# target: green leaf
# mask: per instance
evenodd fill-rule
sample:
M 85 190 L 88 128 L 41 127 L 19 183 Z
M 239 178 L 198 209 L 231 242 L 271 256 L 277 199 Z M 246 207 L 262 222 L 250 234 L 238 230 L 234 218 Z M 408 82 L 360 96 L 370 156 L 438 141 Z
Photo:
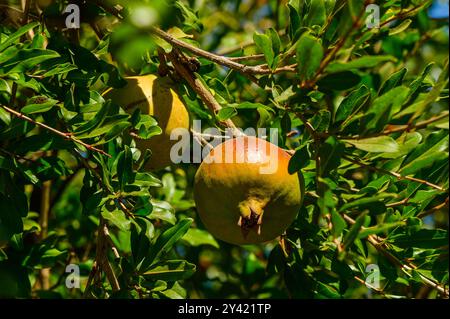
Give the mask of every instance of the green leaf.
M 400 222 L 386 223 L 385 223 L 371 227 L 366 228 L 360 231 L 359 235 L 358 233 L 358 238 L 362 239 L 367 237 L 370 235 L 384 233 L 393 228 L 406 225 L 404 221 L 398 221 Z
M 71 71 L 74 70 L 78 69 L 79 68 L 75 65 L 68 62 L 66 63 L 64 63 L 56 65 L 55 67 L 50 70 L 49 70 L 42 75 L 42 77 L 49 77 L 60 74 L 66 74 Z
M 132 259 L 133 263 L 137 270 L 140 270 L 140 265 L 143 260 L 148 253 L 150 248 L 150 240 L 147 229 L 148 226 L 153 227 L 152 223 L 145 224 L 147 223 L 140 223 L 143 227 L 138 228 L 135 224 L 131 224 L 131 230 L 130 241 L 131 245 Z
M 0 92 L 5 92 L 9 94 L 11 94 L 11 88 L 7 81 L 1 78 L 0 79 Z
M 39 64 L 50 59 L 60 57 L 59 53 L 55 51 L 46 49 L 22 49 L 17 52 L 15 56 L 8 60 L 0 64 L 0 68 L 4 69 L 6 74 L 17 73 L 24 73 L 34 68 Z
M 131 126 L 131 123 L 127 122 L 116 122 L 116 123 L 104 136 L 100 141 L 96 142 L 93 144 L 94 146 L 104 144 L 114 139 L 124 132 L 124 130 Z
M 184 19 L 183 23 L 188 27 L 193 29 L 198 32 L 202 32 L 203 28 L 203 26 L 200 21 L 196 14 L 190 7 L 185 5 L 183 2 L 179 1 L 175 1 L 175 6 L 180 10 L 182 14 Z
M 301 78 L 306 80 L 310 79 L 315 76 L 315 74 L 319 67 L 321 63 L 324 53 L 322 45 L 319 40 L 308 33 L 304 33 L 299 40 L 297 44 L 297 56 L 298 70 Z
M 189 245 L 194 246 L 206 245 L 210 245 L 216 248 L 219 248 L 219 245 L 212 235 L 208 232 L 204 230 L 198 229 L 190 228 L 187 232 L 182 238 L 182 240 L 186 241 Z
M 46 112 L 53 108 L 53 106 L 57 104 L 59 102 L 56 100 L 54 100 L 46 97 L 40 96 L 31 99 L 31 103 L 24 106 L 21 110 L 22 113 L 26 114 L 30 114 L 41 113 Z
M 396 141 L 389 136 L 379 136 L 377 137 L 368 138 L 362 139 L 347 139 L 342 141 L 350 144 L 354 146 L 359 149 L 369 152 L 376 153 L 394 153 L 399 152 L 399 146 Z
M 44 267 L 48 267 L 52 266 L 59 260 L 64 260 L 65 256 L 67 255 L 67 251 L 61 251 L 55 248 L 51 248 L 51 249 L 46 250 L 42 255 L 40 259 L 40 264 Z
M 74 131 L 75 135 L 81 135 L 85 133 L 89 132 L 100 126 L 105 120 L 111 108 L 111 103 L 112 102 L 108 101 L 103 104 L 101 108 L 95 115 L 92 119 L 85 123 L 80 126 Z
M 176 219 L 173 207 L 168 203 L 167 202 L 154 199 L 151 199 L 151 203 L 153 207 L 153 211 L 151 213 L 148 217 L 151 219 L 159 219 L 167 222 L 173 225 L 176 223 Z
M 402 68 L 400 71 L 396 72 L 389 77 L 383 84 L 380 90 L 378 95 L 380 96 L 386 93 L 396 87 L 402 84 L 403 79 L 407 72 L 407 68 Z
M 402 247 L 416 247 L 421 248 L 428 249 L 446 246 L 448 245 L 448 231 L 439 229 L 422 229 L 412 234 L 407 234 L 403 233 L 395 235 L 389 237 L 389 241 L 397 246 Z
M 359 108 L 368 100 L 370 96 L 370 92 L 368 88 L 364 85 L 356 90 L 351 92 L 340 104 L 336 112 L 335 118 L 335 122 L 339 123 L 345 121 L 352 113 L 356 113 Z
M 190 277 L 194 274 L 196 270 L 196 266 L 184 260 L 169 260 L 154 265 L 148 270 L 143 274 L 144 278 L 148 280 L 153 280 L 174 281 L 186 279 Z
M 255 32 L 253 36 L 253 39 L 256 45 L 263 54 L 264 54 L 267 64 L 272 68 L 274 63 L 275 53 L 273 52 L 271 39 L 268 35 Z
M 267 32 L 266 32 L 269 37 L 271 41 L 272 47 L 272 49 L 274 53 L 275 58 L 279 55 L 281 48 L 281 42 L 280 38 L 278 34 L 274 28 L 269 28 Z
M 367 209 L 371 211 L 371 213 L 376 212 L 374 213 L 386 212 L 386 207 L 383 200 L 391 198 L 395 196 L 386 193 L 382 193 L 379 195 L 374 195 L 370 197 L 364 197 L 356 199 L 342 205 L 339 211 L 342 212 L 347 211 L 353 208 L 357 207 L 361 210 Z
M 321 296 L 327 298 L 331 298 L 335 299 L 342 298 L 342 297 L 336 289 L 336 288 L 333 287 L 327 284 L 321 282 L 317 282 L 317 293 Z
M 289 174 L 293 174 L 298 172 L 300 170 L 305 167 L 309 164 L 310 156 L 306 146 L 303 146 L 296 150 L 296 151 L 289 161 L 288 170 Z
M 411 120 L 416 118 L 420 116 L 427 107 L 432 103 L 440 99 L 441 92 L 448 83 L 449 79 L 449 58 L 447 57 L 445 61 L 441 72 L 435 84 L 422 101 L 420 105 L 416 108 L 415 112 L 412 117 Z
M 355 221 L 355 222 L 351 227 L 345 236 L 343 241 L 344 243 L 344 250 L 347 250 L 351 245 L 357 238 L 360 231 L 365 221 L 366 216 L 368 212 L 366 211 L 360 214 Z
M 364 68 L 371 68 L 376 66 L 381 63 L 391 61 L 392 63 L 396 59 L 391 56 L 385 56 L 379 55 L 381 56 L 366 56 L 359 58 L 353 60 L 345 63 L 337 62 L 332 62 L 326 67 L 325 71 L 331 73 L 341 72 L 350 70 Z
M 188 230 L 190 226 L 193 221 L 194 220 L 190 218 L 186 218 L 181 220 L 174 226 L 170 228 L 160 235 L 157 239 L 153 246 L 152 246 L 148 255 L 143 261 L 141 270 L 146 271 L 148 267 L 157 262 L 160 257 L 168 252 L 178 240 L 182 238 Z
M 130 116 L 123 114 L 119 114 L 114 116 L 108 117 L 105 120 L 102 125 L 90 131 L 76 136 L 80 139 L 85 139 L 92 138 L 103 135 L 105 133 L 114 135 L 117 131 L 117 125 L 119 128 L 126 127 L 132 125 L 128 121 L 124 121 Z
M 343 217 L 334 209 L 332 209 L 331 212 L 332 212 L 331 216 L 331 220 L 333 225 L 333 236 L 335 237 L 339 237 L 342 233 L 345 228 L 346 230 L 347 225 Z
M 322 26 L 325 24 L 326 18 L 326 9 L 324 0 L 312 0 L 311 2 L 310 0 L 310 5 L 309 10 L 305 17 L 306 25 L 310 27 L 315 26 L 315 25 Z
M 399 25 L 393 28 L 389 29 L 389 34 L 390 36 L 401 33 L 407 29 L 412 22 L 412 20 L 411 19 L 407 19 L 403 21 L 402 21 Z
M 161 181 L 155 176 L 152 173 L 148 172 L 137 172 L 135 176 L 135 180 L 134 185 L 137 185 L 143 187 L 161 187 L 162 185 Z
M 292 41 L 296 38 L 296 34 L 299 29 L 300 29 L 301 23 L 299 14 L 296 8 L 294 7 L 290 4 L 288 4 L 289 12 L 289 19 L 290 23 L 289 28 L 289 34 L 290 38 Z
M 375 99 L 372 104 L 366 116 L 365 132 L 378 132 L 382 130 L 389 121 L 391 119 L 392 115 L 398 112 L 406 101 L 408 94 L 408 88 L 403 86 L 399 86 L 389 91 L 383 95 Z
M 408 156 L 399 172 L 404 175 L 408 175 L 413 174 L 423 168 L 431 166 L 435 161 L 442 160 L 448 157 L 448 152 L 449 138 L 448 133 L 441 132 L 439 133 L 433 133 L 428 136 L 425 142 L 421 144 L 411 153 Z
M 340 164 L 342 156 L 344 152 L 344 145 L 334 137 L 330 135 L 320 147 L 319 153 L 321 160 L 321 165 L 320 170 L 321 176 L 328 176 L 332 170 L 336 169 Z
M 351 71 L 343 71 L 345 72 L 340 72 L 326 75 L 317 82 L 318 86 L 321 91 L 337 90 L 341 91 L 349 89 L 357 85 L 361 82 L 361 76 Z
M 235 108 L 231 107 L 223 107 L 225 108 L 220 109 L 218 113 L 217 114 L 217 119 L 220 121 L 224 121 L 238 114 L 238 113 Z
M 15 32 L 8 37 L 4 42 L 0 43 L 0 52 L 1 52 L 11 45 L 23 35 L 27 33 L 30 30 L 34 28 L 39 25 L 39 22 L 33 22 L 19 28 L 16 32 Z
M 397 152 L 380 154 L 384 158 L 397 158 L 407 154 L 414 150 L 420 143 L 422 140 L 422 135 L 418 132 L 414 132 L 410 133 L 407 133 L 400 136 L 396 141 L 398 145 L 399 149 L 399 151 Z
M 109 207 L 106 206 L 108 205 L 104 205 L 101 210 L 101 214 L 103 218 L 107 220 L 114 225 L 120 229 L 124 231 L 125 231 L 129 230 L 130 226 L 130 220 L 127 219 L 123 211 Z
M 125 146 L 125 150 L 120 153 L 118 157 L 117 168 L 117 172 L 119 183 L 119 190 L 123 190 L 126 184 L 133 183 L 134 179 L 133 166 L 133 162 L 132 155 L 130 148 L 127 146 Z

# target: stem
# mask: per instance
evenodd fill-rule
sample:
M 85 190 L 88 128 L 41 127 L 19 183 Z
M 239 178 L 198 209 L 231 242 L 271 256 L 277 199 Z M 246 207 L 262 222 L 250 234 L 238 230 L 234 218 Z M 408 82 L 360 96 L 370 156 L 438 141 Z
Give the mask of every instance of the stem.
M 252 55 L 245 56 L 233 57 L 228 57 L 228 61 L 229 60 L 236 62 L 242 61 L 255 60 L 264 59 L 264 54 L 254 54 Z
M 25 0 L 25 4 L 22 6 L 24 7 L 22 21 L 22 25 L 23 25 L 27 24 L 28 20 L 29 11 L 31 3 L 31 0 Z
M 386 129 L 380 133 L 376 133 L 363 136 L 356 135 L 354 136 L 336 136 L 340 139 L 360 139 L 380 136 L 407 131 L 410 131 L 425 128 L 429 125 L 442 119 L 449 116 L 449 111 L 445 111 L 440 114 L 432 117 L 426 120 L 419 122 L 415 125 L 401 125 L 391 128 Z
M 150 32 L 161 38 L 167 42 L 177 47 L 182 48 L 191 52 L 198 56 L 200 56 L 218 64 L 225 66 L 240 72 L 248 75 L 263 74 L 273 74 L 282 72 L 289 71 L 295 72 L 296 69 L 290 66 L 286 67 L 281 67 L 274 70 L 260 66 L 249 66 L 235 62 L 235 61 L 227 57 L 218 55 L 193 46 L 187 43 L 175 38 L 169 34 L 160 29 L 155 27 L 151 27 Z
M 440 186 L 424 180 L 412 177 L 406 176 L 401 175 L 401 174 L 376 167 L 371 166 L 369 165 L 353 159 L 347 156 L 343 156 L 343 158 L 352 163 L 368 169 L 374 171 L 393 176 L 397 178 L 399 180 L 407 180 L 420 183 L 436 189 L 444 192 L 447 190 L 446 189 Z
M 362 284 L 366 286 L 374 291 L 378 294 L 383 295 L 381 296 L 386 297 L 385 293 L 382 290 L 375 287 L 371 285 L 362 279 L 356 276 L 354 276 L 354 280 L 355 279 Z
M 120 285 L 112 267 L 108 259 L 106 252 L 109 241 L 108 239 L 109 233 L 106 223 L 102 217 L 100 217 L 100 221 L 98 229 L 97 236 L 96 258 L 89 276 L 88 280 L 83 296 L 87 299 L 93 279 L 102 271 L 104 272 L 114 292 L 120 290 Z M 117 250 L 113 250 L 115 256 L 119 256 Z
M 41 197 L 41 201 L 40 218 L 39 222 L 41 229 L 40 236 L 40 240 L 43 241 L 47 237 L 48 231 L 48 223 L 50 207 L 50 203 L 51 187 L 52 183 L 49 179 L 48 181 L 43 182 Z M 39 273 L 39 277 L 41 284 L 41 289 L 45 290 L 49 290 L 50 286 L 50 268 L 42 268 Z
M 8 112 L 14 115 L 19 118 L 38 126 L 43 128 L 55 134 L 63 137 L 63 138 L 71 140 L 73 142 L 81 145 L 92 151 L 95 151 L 109 157 L 111 157 L 111 155 L 102 150 L 95 147 L 80 140 L 72 135 L 72 133 L 64 132 L 62 132 L 43 123 L 38 122 L 27 116 L 11 108 L 4 105 L 0 106 L 5 109 Z
M 211 92 L 210 92 L 196 76 L 195 74 L 186 68 L 182 61 L 182 53 L 175 49 L 167 55 L 175 69 L 186 81 L 196 93 L 200 96 L 202 100 L 214 115 L 218 113 L 222 107 L 215 99 Z M 229 119 L 222 122 L 226 127 L 231 128 L 237 136 L 239 131 L 236 127 L 232 121 Z
M 369 243 L 381 253 L 390 261 L 396 266 L 397 266 L 404 272 L 409 276 L 411 276 L 410 272 L 417 268 L 409 263 L 404 263 L 395 256 L 385 248 L 385 244 L 378 237 L 373 235 L 369 235 L 366 239 Z M 444 297 L 448 298 L 449 293 L 447 289 L 440 284 L 429 278 L 423 275 L 418 272 L 418 274 L 424 284 L 437 290 L 442 293 Z M 352 218 L 345 214 L 343 214 L 343 218 L 352 225 L 356 222 Z
M 428 210 L 420 213 L 416 216 L 419 218 L 422 218 L 430 215 L 442 209 L 447 206 L 448 206 L 449 202 L 449 197 L 447 197 L 444 202 L 440 204 L 435 206 Z
M 353 32 L 355 30 L 359 29 L 361 24 L 361 20 L 365 12 L 365 8 L 370 1 L 366 0 L 362 7 L 362 9 L 357 18 L 352 25 L 346 32 L 339 40 L 336 44 L 325 57 L 322 61 L 315 75 L 312 79 L 301 84 L 301 88 L 309 88 L 313 87 L 319 79 L 322 73 L 329 64 L 334 58 L 339 51 L 344 45 L 347 41 L 347 40 Z

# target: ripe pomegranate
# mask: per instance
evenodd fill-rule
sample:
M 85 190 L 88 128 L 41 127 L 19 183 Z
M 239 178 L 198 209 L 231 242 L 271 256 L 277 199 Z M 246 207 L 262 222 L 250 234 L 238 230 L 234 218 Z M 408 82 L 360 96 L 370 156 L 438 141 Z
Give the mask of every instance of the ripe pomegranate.
M 142 114 L 148 114 L 154 117 L 157 121 L 162 130 L 162 134 L 154 136 L 147 140 L 137 140 L 137 146 L 143 153 L 148 147 L 152 152 L 152 156 L 144 168 L 148 170 L 157 170 L 170 165 L 170 149 L 178 141 L 174 140 L 170 140 L 170 135 L 173 129 L 178 128 L 182 128 L 189 129 L 189 113 L 176 92 L 174 87 L 174 83 L 167 77 L 158 77 L 154 75 L 146 75 L 142 76 L 138 76 L 126 77 L 127 85 L 123 88 L 111 90 L 104 93 L 104 97 L 112 100 L 131 113 L 137 108 L 140 108 Z
M 288 164 L 291 156 L 276 145 L 255 137 L 244 136 L 228 140 L 215 147 L 202 162 L 195 176 L 194 191 L 194 197 L 199 215 L 206 228 L 216 237 L 226 242 L 234 244 L 254 244 L 271 240 L 282 234 L 287 227 L 294 221 L 300 207 L 304 194 L 304 187 L 303 178 L 301 173 L 292 175 L 288 173 Z

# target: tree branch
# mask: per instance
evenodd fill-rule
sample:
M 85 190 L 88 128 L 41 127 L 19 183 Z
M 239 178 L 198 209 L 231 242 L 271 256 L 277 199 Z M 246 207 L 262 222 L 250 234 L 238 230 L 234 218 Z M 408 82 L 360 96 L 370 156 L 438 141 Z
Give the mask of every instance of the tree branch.
M 381 168 L 371 166 L 351 158 L 347 156 L 343 156 L 343 158 L 352 163 L 357 165 L 368 169 L 374 171 L 393 176 L 397 178 L 399 180 L 406 180 L 420 183 L 436 189 L 444 192 L 447 190 L 446 189 L 440 186 L 424 180 L 412 177 L 406 176 L 404 176 L 396 172 L 389 171 Z
M 38 126 L 43 128 L 57 135 L 61 136 L 66 139 L 68 139 L 75 143 L 82 145 L 88 149 L 102 154 L 106 156 L 111 157 L 111 155 L 102 150 L 95 147 L 80 140 L 72 135 L 72 133 L 64 132 L 62 132 L 58 130 L 43 123 L 38 122 L 27 116 L 11 108 L 4 105 L 0 106 L 5 109 L 8 112 L 19 118 Z
M 447 206 L 448 206 L 449 202 L 449 197 L 447 197 L 443 203 L 437 205 L 426 211 L 424 211 L 418 214 L 417 216 L 418 218 L 422 218 L 430 215 L 442 209 Z
M 390 261 L 396 266 L 398 266 L 403 272 L 409 276 L 411 276 L 410 272 L 417 268 L 409 263 L 404 263 L 386 249 L 385 245 L 382 240 L 378 239 L 377 236 L 370 235 L 365 238 L 375 249 L 381 253 Z M 431 279 L 423 275 L 419 272 L 417 272 L 419 276 L 424 284 L 437 290 L 442 293 L 444 297 L 448 298 L 449 294 L 448 289 L 442 286 L 438 283 Z M 352 218 L 345 214 L 343 214 L 343 218 L 349 223 L 353 225 L 356 222 Z
M 411 131 L 420 129 L 425 128 L 429 125 L 442 119 L 449 116 L 449 111 L 445 111 L 440 114 L 432 117 L 426 120 L 419 122 L 415 125 L 400 125 L 390 128 L 388 128 L 383 131 L 379 133 L 370 134 L 362 136 L 358 135 L 350 136 L 337 136 L 337 138 L 342 139 L 361 139 L 380 136 L 388 135 L 401 132 L 407 131 Z
M 222 107 L 215 99 L 211 92 L 206 88 L 200 80 L 196 78 L 195 74 L 189 70 L 184 64 L 182 59 L 182 53 L 175 48 L 167 55 L 178 74 L 183 77 L 193 90 L 200 96 L 202 100 L 214 115 L 218 113 Z M 240 131 L 236 127 L 232 121 L 229 119 L 222 122 L 225 126 L 232 129 L 235 135 L 241 135 Z
M 42 186 L 41 201 L 41 205 L 40 209 L 39 222 L 41 229 L 39 236 L 42 242 L 47 236 L 48 230 L 48 222 L 50 209 L 51 189 L 52 182 L 49 180 L 44 182 Z M 45 290 L 49 290 L 50 286 L 50 268 L 44 268 L 39 271 L 39 277 L 41 284 L 41 289 Z
M 295 68 L 291 66 L 285 67 L 281 67 L 274 70 L 264 67 L 260 65 L 254 66 L 249 66 L 239 63 L 234 60 L 227 57 L 218 55 L 193 46 L 185 42 L 175 38 L 169 34 L 160 29 L 155 27 L 151 27 L 150 32 L 161 38 L 167 42 L 179 48 L 182 48 L 191 52 L 198 56 L 200 56 L 218 64 L 222 65 L 240 72 L 248 75 L 269 74 L 274 74 L 282 72 L 290 71 L 295 72 Z

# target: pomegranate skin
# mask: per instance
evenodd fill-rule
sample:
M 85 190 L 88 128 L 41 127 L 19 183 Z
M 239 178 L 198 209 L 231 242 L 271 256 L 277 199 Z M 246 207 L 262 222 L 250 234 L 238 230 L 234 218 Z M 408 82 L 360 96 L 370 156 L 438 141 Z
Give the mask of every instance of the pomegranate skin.
M 143 114 L 147 114 L 153 116 L 162 130 L 162 134 L 154 136 L 147 140 L 141 139 L 136 140 L 137 148 L 143 152 L 147 149 L 151 150 L 152 154 L 145 166 L 145 170 L 150 171 L 159 170 L 171 164 L 170 150 L 178 142 L 169 138 L 174 129 L 181 129 L 189 130 L 190 126 L 190 115 L 175 89 L 175 84 L 167 77 L 160 77 L 150 74 L 142 76 L 133 76 L 125 78 L 128 84 L 123 88 L 105 91 L 103 94 L 106 99 L 111 99 L 120 105 L 128 112 L 132 114 L 135 109 L 139 108 Z
M 272 240 L 283 233 L 294 220 L 301 206 L 304 194 L 304 185 L 301 173 L 291 175 L 287 172 L 290 155 L 276 145 L 255 137 L 246 136 L 231 139 L 224 142 L 214 148 L 203 161 L 196 174 L 194 185 L 194 197 L 199 216 L 206 228 L 216 237 L 228 243 L 240 245 L 261 243 Z

